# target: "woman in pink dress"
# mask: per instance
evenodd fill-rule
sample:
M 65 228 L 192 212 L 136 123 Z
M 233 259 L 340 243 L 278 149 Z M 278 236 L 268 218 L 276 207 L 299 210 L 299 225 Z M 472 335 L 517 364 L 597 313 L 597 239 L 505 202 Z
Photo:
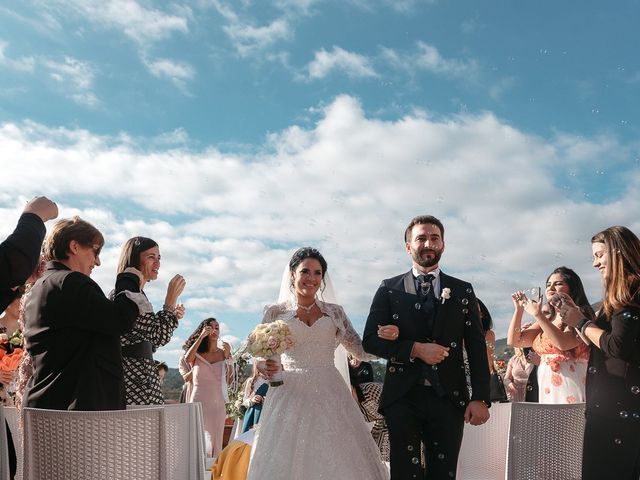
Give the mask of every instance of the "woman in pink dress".
M 548 404 L 561 403 L 579 403 L 585 401 L 585 386 L 589 349 L 577 334 L 575 329 L 565 324 L 552 304 L 542 305 L 542 299 L 528 299 L 523 291 L 512 294 L 515 310 L 508 332 L 507 342 L 510 346 L 523 348 L 530 347 L 540 356 L 540 364 L 537 368 L 539 392 L 539 402 Z M 589 304 L 580 278 L 574 271 L 566 267 L 559 267 L 552 272 L 546 283 L 545 294 L 548 300 L 560 292 L 569 295 L 585 316 L 594 319 L 594 314 Z M 527 329 L 521 329 L 521 322 L 524 310 L 537 321 Z
M 188 402 L 198 402 L 202 403 L 204 429 L 211 439 L 212 450 L 207 453 L 215 458 L 222 449 L 222 444 L 226 414 L 225 404 L 229 401 L 227 391 L 227 384 L 232 374 L 232 369 L 228 367 L 232 364 L 230 345 L 222 341 L 223 348 L 218 347 L 220 328 L 216 318 L 206 318 L 196 329 L 183 346 L 186 351 L 184 358 L 185 362 L 191 367 L 190 377 L 191 385 Z

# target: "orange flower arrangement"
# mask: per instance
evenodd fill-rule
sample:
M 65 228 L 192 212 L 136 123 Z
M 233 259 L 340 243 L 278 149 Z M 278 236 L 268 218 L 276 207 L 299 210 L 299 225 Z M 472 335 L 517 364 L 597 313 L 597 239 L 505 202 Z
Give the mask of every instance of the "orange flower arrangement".
M 23 355 L 23 348 L 14 348 L 12 353 L 6 354 L 4 350 L 0 349 L 0 371 L 13 371 L 17 369 L 19 365 Z

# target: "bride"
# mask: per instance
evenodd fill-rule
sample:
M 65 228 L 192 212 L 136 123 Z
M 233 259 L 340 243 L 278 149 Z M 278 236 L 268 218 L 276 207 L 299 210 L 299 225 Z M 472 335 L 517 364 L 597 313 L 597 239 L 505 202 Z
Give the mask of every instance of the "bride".
M 340 305 L 321 301 L 315 297 L 320 287 L 326 285 L 327 263 L 318 250 L 305 246 L 295 252 L 288 265 L 285 291 L 293 290 L 289 300 L 265 308 L 263 324 L 281 319 L 289 324 L 296 345 L 282 355 L 284 385 L 270 388 L 264 405 L 248 476 L 248 480 L 284 480 L 299 479 L 312 480 L 324 478 L 359 480 L 386 480 L 389 475 L 362 415 L 334 364 L 334 351 L 339 342 L 356 358 L 364 360 L 374 358 L 364 352 L 360 339 Z M 267 361 L 267 375 L 273 374 L 277 367 L 275 362 Z

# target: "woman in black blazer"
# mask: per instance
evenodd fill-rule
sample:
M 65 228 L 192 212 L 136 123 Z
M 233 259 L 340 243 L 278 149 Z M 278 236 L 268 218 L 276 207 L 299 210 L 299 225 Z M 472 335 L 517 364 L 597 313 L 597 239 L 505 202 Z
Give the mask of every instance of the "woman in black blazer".
M 139 312 L 135 299 L 139 296 L 141 273 L 132 267 L 117 277 L 115 298 L 111 302 L 90 276 L 93 268 L 100 265 L 99 255 L 104 242 L 102 234 L 92 225 L 78 217 L 57 221 L 45 242 L 44 253 L 49 260 L 44 274 L 35 284 L 25 307 L 25 346 L 33 360 L 34 373 L 27 386 L 23 403 L 27 407 L 67 410 L 112 410 L 125 408 L 122 360 L 120 344 L 120 336 L 131 328 Z
M 604 286 L 603 307 L 595 321 L 588 320 L 565 294 L 559 294 L 553 300 L 559 308 L 564 322 L 576 328 L 582 337 L 591 343 L 591 348 L 586 387 L 586 421 L 582 465 L 582 479 L 591 480 L 613 477 L 617 479 L 638 479 L 640 475 L 640 241 L 636 235 L 624 226 L 613 226 L 597 234 L 592 238 L 593 266 L 600 271 Z

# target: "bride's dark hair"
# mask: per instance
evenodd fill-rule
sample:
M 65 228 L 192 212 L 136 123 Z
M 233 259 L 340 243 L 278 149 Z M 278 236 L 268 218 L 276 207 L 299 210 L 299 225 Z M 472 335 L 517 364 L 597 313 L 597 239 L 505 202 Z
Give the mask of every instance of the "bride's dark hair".
M 295 271 L 299 264 L 304 260 L 308 258 L 316 259 L 320 263 L 322 271 L 323 278 L 327 270 L 327 263 L 323 256 L 317 249 L 310 247 L 302 247 L 297 250 L 293 255 L 289 263 L 289 268 L 291 272 Z

